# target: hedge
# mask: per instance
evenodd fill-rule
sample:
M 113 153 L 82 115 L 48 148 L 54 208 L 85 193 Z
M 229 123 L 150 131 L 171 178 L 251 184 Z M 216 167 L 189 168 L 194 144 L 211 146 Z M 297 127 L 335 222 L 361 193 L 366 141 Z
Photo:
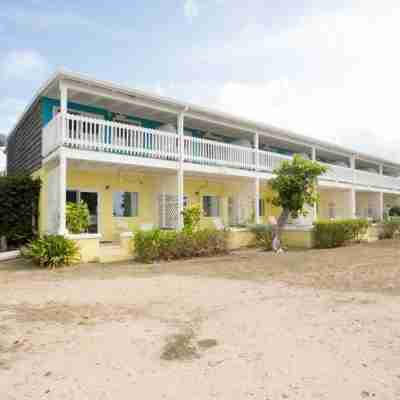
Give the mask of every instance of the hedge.
M 185 258 L 226 254 L 228 251 L 227 236 L 227 232 L 211 229 L 201 229 L 191 233 L 184 231 L 170 231 L 155 229 L 148 231 L 137 231 L 134 235 L 134 244 L 136 259 L 139 261 L 149 263 L 158 260 L 169 260 Z
M 314 223 L 314 230 L 315 246 L 318 248 L 330 248 L 342 246 L 350 242 L 356 241 L 360 241 L 367 231 L 369 224 L 367 220 L 363 219 L 347 219 L 349 220 L 319 221 Z
M 11 176 L 0 177 L 0 238 L 5 236 L 9 247 L 17 247 L 33 239 L 37 233 L 38 209 L 39 197 L 41 186 L 41 180 L 33 178 L 27 175 Z

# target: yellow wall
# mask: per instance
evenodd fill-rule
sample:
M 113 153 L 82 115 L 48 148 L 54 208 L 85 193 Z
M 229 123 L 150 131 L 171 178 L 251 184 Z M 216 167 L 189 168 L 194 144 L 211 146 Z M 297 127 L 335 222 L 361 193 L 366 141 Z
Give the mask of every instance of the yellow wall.
M 99 193 L 99 223 L 102 240 L 115 240 L 119 239 L 119 231 L 133 230 L 143 224 L 147 224 L 156 223 L 157 219 L 156 200 L 155 196 L 157 189 L 157 179 L 150 175 L 140 174 L 132 172 L 121 172 L 109 170 L 81 170 L 68 168 L 67 177 L 67 185 L 68 189 L 96 191 Z M 139 192 L 139 207 L 138 209 L 139 215 L 136 217 L 113 218 L 113 211 L 112 196 L 115 191 Z
M 331 202 L 335 203 L 336 211 L 336 218 L 348 218 L 351 216 L 350 201 L 350 192 L 345 190 L 332 190 L 320 189 L 319 192 L 320 199 L 317 207 L 318 211 L 318 219 L 329 219 L 329 203 Z

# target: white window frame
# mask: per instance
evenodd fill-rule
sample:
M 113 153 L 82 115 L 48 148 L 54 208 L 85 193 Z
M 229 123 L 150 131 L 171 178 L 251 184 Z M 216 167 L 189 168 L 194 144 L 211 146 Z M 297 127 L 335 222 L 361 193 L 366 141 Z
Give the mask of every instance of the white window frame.
M 138 191 L 132 191 L 120 190 L 116 190 L 112 192 L 112 214 L 113 218 L 135 218 L 139 217 L 139 212 L 140 208 L 139 205 L 140 199 L 140 195 Z M 135 193 L 136 195 L 136 212 L 134 215 L 128 216 L 120 216 L 114 215 L 114 193 Z

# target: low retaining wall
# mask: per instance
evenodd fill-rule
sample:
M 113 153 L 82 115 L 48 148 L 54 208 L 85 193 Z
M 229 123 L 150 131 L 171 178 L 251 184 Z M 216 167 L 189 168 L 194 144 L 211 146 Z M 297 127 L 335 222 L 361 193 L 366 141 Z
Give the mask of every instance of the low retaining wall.
M 101 234 L 81 234 L 77 235 L 69 234 L 67 238 L 75 241 L 79 245 L 81 260 L 79 261 L 85 263 L 92 262 L 98 262 L 100 259 L 100 244 Z
M 308 227 L 290 227 L 284 228 L 282 235 L 282 241 L 284 246 L 291 248 L 312 248 L 314 245 L 314 237 L 312 228 L 307 226 Z M 230 250 L 239 249 L 245 247 L 251 247 L 255 245 L 255 236 L 249 229 L 243 228 L 241 229 L 230 229 L 228 236 L 228 247 Z

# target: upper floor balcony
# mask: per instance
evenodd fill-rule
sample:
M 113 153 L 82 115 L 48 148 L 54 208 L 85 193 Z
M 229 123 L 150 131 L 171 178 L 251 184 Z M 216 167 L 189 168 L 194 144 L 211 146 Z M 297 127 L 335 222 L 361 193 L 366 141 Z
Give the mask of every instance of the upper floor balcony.
M 46 157 L 60 147 L 88 151 L 116 154 L 126 156 L 147 158 L 157 160 L 178 161 L 180 157 L 179 136 L 175 133 L 152 129 L 77 115 L 67 114 L 63 116 L 60 112 L 43 128 L 42 156 Z M 285 155 L 244 146 L 188 136 L 184 136 L 183 143 L 183 159 L 185 163 L 189 163 L 207 166 L 222 167 L 240 170 L 270 173 L 283 161 L 292 158 Z M 326 164 L 329 171 L 320 179 L 337 183 L 352 184 L 384 190 L 395 191 L 400 191 L 400 178 L 331 164 Z

